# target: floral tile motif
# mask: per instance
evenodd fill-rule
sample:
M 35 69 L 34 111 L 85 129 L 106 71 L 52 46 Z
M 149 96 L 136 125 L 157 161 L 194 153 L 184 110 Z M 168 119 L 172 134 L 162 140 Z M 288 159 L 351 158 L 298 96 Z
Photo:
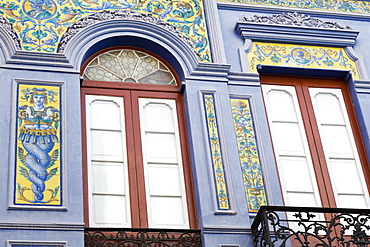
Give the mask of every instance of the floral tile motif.
M 129 0 L 125 1 L 111 0 L 0 0 L 0 14 L 12 25 L 20 40 L 22 50 L 30 51 L 51 52 L 58 52 L 57 48 L 61 38 L 68 28 L 82 18 L 107 10 L 111 11 L 128 10 L 149 14 L 159 19 L 176 27 L 184 36 L 189 37 L 191 43 L 199 57 L 200 61 L 207 62 L 211 61 L 207 30 L 204 15 L 203 3 L 199 0 L 182 0 L 178 1 L 156 0 Z
M 205 108 L 207 128 L 210 147 L 214 177 L 216 186 L 217 200 L 218 209 L 221 210 L 230 210 L 230 209 L 226 179 L 224 168 L 220 142 L 219 138 L 219 134 L 217 118 L 214 99 L 214 95 L 210 93 L 203 93 L 203 99 Z
M 297 8 L 308 9 L 312 9 L 332 11 L 342 12 L 361 13 L 366 13 L 366 14 L 370 13 L 370 2 L 368 1 L 339 0 L 304 0 L 306 1 L 298 0 L 240 0 L 217 0 L 223 2 L 228 2 L 250 4 L 254 4 L 276 6 Z
M 60 86 L 47 86 L 49 85 L 18 83 L 17 122 L 17 131 L 15 175 L 16 188 L 14 198 L 14 205 L 24 205 L 43 206 L 47 205 L 54 206 L 62 206 L 61 195 L 62 191 L 61 182 L 61 118 L 60 114 L 61 110 L 60 98 L 61 92 Z
M 231 97 L 230 101 L 231 103 L 234 126 L 238 147 L 238 150 L 244 188 L 249 212 L 258 212 L 260 206 L 267 205 L 267 203 L 262 173 L 256 139 L 249 99 L 245 99 L 236 97 Z
M 304 46 L 288 44 L 254 42 L 252 50 L 247 55 L 248 65 L 251 72 L 257 72 L 257 64 L 280 66 L 297 67 L 338 70 L 346 70 L 351 72 L 354 79 L 359 79 L 359 73 L 355 62 L 350 59 L 343 48 L 314 46 Z

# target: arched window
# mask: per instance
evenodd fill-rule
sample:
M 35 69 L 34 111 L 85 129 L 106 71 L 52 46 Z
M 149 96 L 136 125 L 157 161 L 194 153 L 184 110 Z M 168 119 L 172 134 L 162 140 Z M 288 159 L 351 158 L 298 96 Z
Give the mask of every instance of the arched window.
M 179 92 L 178 80 L 171 67 L 154 55 L 142 51 L 130 49 L 113 49 L 100 54 L 87 61 L 83 71 L 82 93 L 85 131 L 85 148 L 86 178 L 85 189 L 87 196 L 88 214 L 85 214 L 91 227 L 178 228 L 196 228 L 192 190 L 191 173 L 189 167 L 182 100 L 182 96 Z

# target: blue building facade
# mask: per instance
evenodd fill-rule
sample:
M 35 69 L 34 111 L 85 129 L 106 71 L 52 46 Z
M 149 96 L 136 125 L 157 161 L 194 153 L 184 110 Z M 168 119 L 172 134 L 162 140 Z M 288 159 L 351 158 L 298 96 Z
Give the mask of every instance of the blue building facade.
M 120 228 L 129 231 L 166 229 L 178 235 L 178 228 L 195 234 L 193 246 L 221 247 L 254 246 L 252 224 L 261 205 L 327 208 L 359 208 L 368 213 L 370 176 L 369 163 L 370 96 L 368 72 L 370 43 L 370 16 L 367 1 L 216 1 L 212 0 L 167 2 L 163 1 L 2 1 L 0 32 L 0 168 L 0 246 L 15 247 L 38 247 L 51 246 L 66 247 L 95 246 L 87 233 L 96 230 L 110 232 Z

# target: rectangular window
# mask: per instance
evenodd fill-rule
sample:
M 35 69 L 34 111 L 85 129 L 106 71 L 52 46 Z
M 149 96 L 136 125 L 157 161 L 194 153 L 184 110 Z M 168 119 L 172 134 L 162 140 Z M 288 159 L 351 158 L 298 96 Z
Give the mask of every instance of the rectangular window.
M 181 141 L 178 114 L 178 95 L 173 93 L 155 93 L 124 90 L 103 90 L 98 94 L 99 90 L 89 89 L 84 89 L 85 93 L 86 127 L 86 142 L 88 185 L 89 222 L 91 227 L 115 227 L 168 228 L 172 229 L 189 228 L 188 204 L 183 163 L 183 145 Z
M 364 171 L 367 160 L 353 111 L 347 87 L 343 81 L 300 78 L 293 78 L 264 76 L 260 79 L 263 83 L 262 87 L 271 133 L 285 204 L 291 206 L 315 206 L 336 207 L 367 208 L 369 204 L 369 196 Z

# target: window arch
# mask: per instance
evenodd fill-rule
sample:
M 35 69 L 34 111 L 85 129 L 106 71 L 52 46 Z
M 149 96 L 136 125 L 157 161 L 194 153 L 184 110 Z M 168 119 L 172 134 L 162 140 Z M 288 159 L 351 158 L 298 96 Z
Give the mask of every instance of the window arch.
M 83 68 L 82 98 L 82 106 L 84 114 L 83 122 L 86 129 L 84 138 L 85 142 L 85 168 L 86 180 L 85 187 L 88 209 L 85 216 L 89 225 L 93 227 L 176 228 L 196 228 L 192 183 L 188 157 L 182 101 L 182 95 L 179 94 L 178 79 L 171 66 L 157 56 L 146 51 L 129 48 L 104 50 L 87 61 Z

